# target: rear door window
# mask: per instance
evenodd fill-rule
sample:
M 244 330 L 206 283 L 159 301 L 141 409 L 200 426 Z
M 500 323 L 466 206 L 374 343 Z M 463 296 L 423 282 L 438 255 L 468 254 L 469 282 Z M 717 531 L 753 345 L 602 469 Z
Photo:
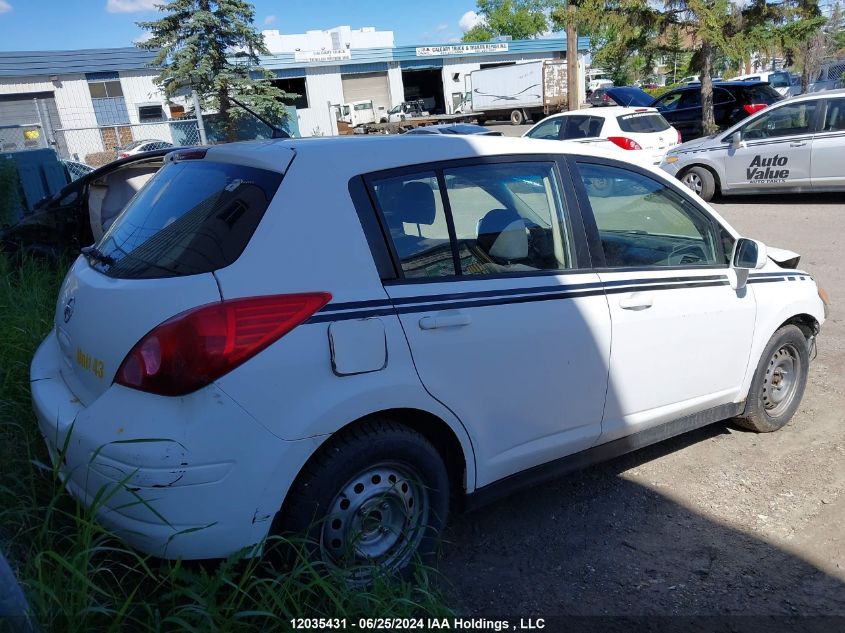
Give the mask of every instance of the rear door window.
M 372 179 L 370 185 L 405 278 L 439 278 L 463 275 L 493 275 L 574 268 L 574 248 L 554 163 L 519 162 L 464 166 Z
M 661 132 L 669 129 L 670 125 L 659 113 L 651 112 L 634 113 L 617 116 L 617 121 L 622 131 L 632 133 L 642 133 Z
M 96 246 L 103 256 L 93 264 L 110 277 L 130 279 L 175 277 L 210 272 L 232 264 L 242 253 L 281 183 L 282 173 L 239 165 L 201 160 L 184 160 L 165 165 L 129 203 Z

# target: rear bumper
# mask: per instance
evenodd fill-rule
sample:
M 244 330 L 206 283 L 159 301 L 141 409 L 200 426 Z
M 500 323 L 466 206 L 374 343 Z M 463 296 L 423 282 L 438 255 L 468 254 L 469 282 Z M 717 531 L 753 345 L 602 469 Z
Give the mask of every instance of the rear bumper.
M 160 397 L 113 385 L 87 407 L 81 404 L 59 374 L 60 353 L 54 332 L 50 334 L 38 349 L 31 366 L 31 392 L 39 428 L 69 492 L 93 511 L 97 521 L 135 548 L 158 557 L 195 559 L 223 557 L 262 542 L 291 482 L 316 446 L 315 440 L 284 441 L 269 432 L 214 384 L 182 398 Z

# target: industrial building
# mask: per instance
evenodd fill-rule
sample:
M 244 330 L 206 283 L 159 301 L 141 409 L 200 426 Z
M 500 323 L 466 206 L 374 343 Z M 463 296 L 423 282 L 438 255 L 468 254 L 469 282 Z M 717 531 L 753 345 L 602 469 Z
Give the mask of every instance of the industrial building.
M 378 114 L 404 101 L 422 99 L 431 113 L 451 113 L 468 89 L 468 75 L 474 70 L 497 65 L 565 58 L 566 38 L 395 46 L 392 32 L 366 27 L 358 30 L 344 25 L 333 29 L 289 35 L 273 31 L 262 32 L 271 54 L 261 58 L 261 64 L 273 72 L 280 87 L 298 96 L 291 103 L 296 109 L 296 120 L 291 127 L 303 136 L 337 134 L 337 105 L 371 98 Z M 186 136 L 186 122 L 174 120 L 184 115 L 184 107 L 168 102 L 153 81 L 157 71 L 151 65 L 156 53 L 133 47 L 122 48 L 57 51 L 0 52 L 0 151 L 52 144 L 62 156 L 82 160 L 100 153 L 110 157 L 115 147 L 139 139 L 159 139 L 176 143 L 199 142 Z M 579 62 L 583 74 L 583 56 L 588 40 L 579 40 Z

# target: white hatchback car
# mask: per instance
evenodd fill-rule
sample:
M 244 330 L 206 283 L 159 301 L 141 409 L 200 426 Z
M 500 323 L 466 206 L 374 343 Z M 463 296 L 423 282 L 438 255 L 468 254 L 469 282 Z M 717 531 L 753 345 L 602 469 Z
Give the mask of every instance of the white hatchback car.
M 310 531 L 321 559 L 340 568 L 403 570 L 415 554 L 430 555 L 451 506 L 471 507 L 504 493 L 734 415 L 751 430 L 770 431 L 783 427 L 799 406 L 825 305 L 810 274 L 796 269 L 797 257 L 743 238 L 677 181 L 650 167 L 636 166 L 590 147 L 522 139 L 400 136 L 255 142 L 176 151 L 99 240 L 74 262 L 60 290 L 53 330 L 38 349 L 31 366 L 31 390 L 40 428 L 73 496 L 95 505 L 98 519 L 138 549 L 160 556 L 199 559 L 225 556 L 262 543 L 269 534 Z
M 667 151 L 681 142 L 681 135 L 655 108 L 611 106 L 565 112 L 547 117 L 525 132 L 524 137 L 545 140 L 572 140 L 584 143 L 605 139 L 623 150 L 633 150 L 632 156 L 649 163 L 659 165 Z

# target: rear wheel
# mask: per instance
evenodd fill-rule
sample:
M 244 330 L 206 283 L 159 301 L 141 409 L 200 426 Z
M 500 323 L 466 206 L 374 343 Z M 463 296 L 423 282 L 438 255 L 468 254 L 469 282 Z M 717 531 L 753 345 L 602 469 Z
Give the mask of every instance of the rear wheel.
M 449 502 L 449 484 L 446 468 L 437 450 L 420 434 L 400 424 L 383 420 L 373 420 L 344 431 L 331 438 L 316 457 L 307 465 L 289 494 L 288 500 L 276 519 L 274 533 L 309 535 L 309 554 L 332 570 L 342 572 L 352 583 L 369 584 L 376 574 L 411 574 L 414 559 L 432 563 L 440 531 L 445 524 Z
M 511 112 L 510 119 L 512 125 L 521 125 L 525 119 L 524 114 L 522 110 L 516 109 Z
M 715 179 L 712 173 L 708 169 L 698 166 L 694 166 L 684 173 L 680 178 L 682 183 L 701 197 L 704 201 L 709 201 L 714 197 L 716 189 Z
M 788 325 L 779 329 L 773 336 L 764 350 L 749 391 L 745 412 L 742 417 L 736 420 L 739 425 L 757 432 L 770 432 L 778 430 L 787 424 L 799 406 L 805 389 L 808 374 L 809 358 L 807 341 L 803 333 L 797 326 Z

